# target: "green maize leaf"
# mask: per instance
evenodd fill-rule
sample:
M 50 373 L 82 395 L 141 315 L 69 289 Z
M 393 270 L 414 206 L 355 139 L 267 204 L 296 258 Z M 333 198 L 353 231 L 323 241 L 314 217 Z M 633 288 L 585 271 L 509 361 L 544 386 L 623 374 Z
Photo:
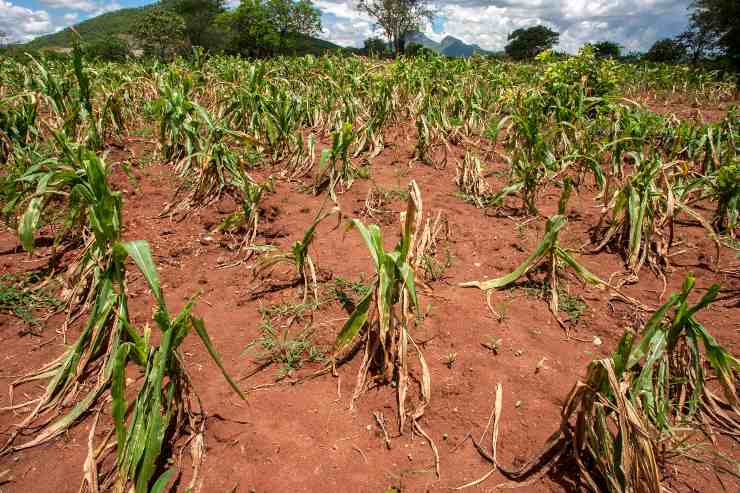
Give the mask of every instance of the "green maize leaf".
M 133 347 L 131 343 L 124 343 L 118 349 L 114 357 L 112 366 L 111 387 L 112 404 L 111 411 L 115 426 L 117 439 L 117 442 L 122 448 L 126 441 L 125 417 L 127 408 L 127 404 L 125 394 L 125 370 L 129 355 Z
M 153 260 L 148 242 L 141 240 L 121 243 L 121 245 L 136 264 L 144 276 L 153 294 L 159 305 L 160 311 L 165 312 L 167 311 L 165 302 L 158 276 L 155 264 Z
M 145 367 L 149 349 L 149 341 L 150 329 L 146 326 L 144 336 L 140 335 L 131 324 L 127 318 L 119 317 L 119 320 L 127 337 L 131 339 L 131 343 L 130 357 L 140 366 Z
M 381 232 L 377 225 L 373 224 L 367 227 L 360 221 L 354 218 L 350 223 L 352 227 L 357 228 L 368 247 L 370 253 L 374 262 L 375 268 L 379 269 L 385 255 L 382 240 Z
M 152 487 L 149 491 L 149 493 L 164 493 L 165 489 L 167 485 L 174 475 L 176 471 L 175 469 L 168 469 L 160 476 Z
M 566 177 L 563 182 L 563 189 L 560 196 L 558 204 L 558 215 L 565 215 L 566 211 L 567 204 L 571 196 L 573 189 L 573 181 L 570 177 Z
M 145 446 L 136 477 L 135 488 L 136 493 L 148 493 L 149 489 L 149 483 L 154 475 L 156 468 L 156 463 L 162 452 L 162 446 L 167 425 L 167 419 L 160 414 L 159 406 L 153 406 L 149 413 L 146 425 Z
M 54 175 L 54 173 L 51 172 L 42 174 L 38 180 L 37 184 L 36 193 L 40 195 L 44 194 L 47 190 L 49 182 Z
M 593 274 L 581 264 L 576 261 L 569 253 L 561 248 L 556 246 L 556 254 L 561 259 L 569 266 L 575 270 L 579 277 L 580 277 L 589 283 L 596 286 L 605 286 L 608 284 Z
M 241 397 L 242 400 L 246 400 L 245 396 L 238 387 L 235 381 L 231 377 L 226 370 L 217 351 L 216 351 L 212 342 L 209 337 L 202 319 L 191 317 L 192 324 L 196 332 L 203 342 L 211 357 L 214 361 L 221 371 L 224 377 L 237 394 Z
M 327 149 L 323 149 L 325 150 L 322 150 L 320 159 L 319 164 L 319 171 L 323 171 L 327 168 L 329 163 L 331 159 L 331 150 Z
M 612 356 L 612 360 L 614 364 L 614 370 L 617 378 L 620 378 L 625 370 L 634 346 L 635 338 L 635 334 L 631 332 L 626 331 L 621 338 Z
M 418 303 L 417 294 L 415 288 L 415 282 L 414 278 L 415 274 L 414 270 L 406 261 L 396 265 L 400 273 L 403 280 L 404 284 L 408 290 L 411 298 L 412 304 L 416 307 L 418 307 Z
M 706 307 L 715 300 L 721 288 L 719 284 L 713 284 L 696 304 L 690 308 L 686 314 L 687 317 L 693 317 L 694 314 L 700 310 Z
M 676 305 L 679 301 L 680 293 L 675 293 L 670 297 L 668 301 L 658 308 L 646 323 L 642 331 L 640 344 L 632 350 L 625 368 L 625 370 L 630 370 L 641 361 L 648 352 L 651 341 L 657 331 L 665 331 L 660 325 L 669 309 Z
M 649 340 L 649 349 L 640 374 L 634 382 L 632 388 L 635 393 L 632 398 L 642 398 L 645 407 L 647 411 L 651 416 L 655 416 L 656 408 L 655 396 L 653 393 L 653 375 L 654 365 L 662 358 L 665 353 L 666 345 L 666 337 L 664 332 L 660 331 L 655 333 L 653 337 Z
M 546 230 L 542 241 L 537 246 L 533 252 L 512 272 L 505 276 L 486 281 L 472 281 L 459 284 L 462 287 L 477 287 L 482 290 L 487 290 L 501 288 L 507 286 L 515 281 L 536 265 L 537 261 L 549 251 L 551 250 L 557 240 L 558 232 L 566 224 L 566 218 L 560 215 L 556 215 L 549 219 L 546 226 Z
M 367 321 L 369 308 L 373 297 L 372 289 L 359 301 L 354 310 L 336 338 L 334 346 L 336 351 L 340 350 L 355 338 Z
M 693 371 L 696 377 L 692 386 L 692 393 L 687 402 L 689 407 L 687 415 L 692 417 L 697 412 L 701 403 L 701 397 L 704 391 L 705 376 L 703 367 L 700 362 L 702 361 L 699 345 L 691 328 L 692 325 L 699 325 L 692 321 L 687 325 L 686 344 L 691 354 L 690 362 L 693 366 Z M 720 371 L 722 370 L 717 370 L 718 377 L 723 385 L 725 383 L 724 378 L 727 376 Z M 737 404 L 736 394 L 733 387 L 732 391 L 727 394 L 730 396 L 730 402 L 734 400 Z M 725 386 L 725 390 L 730 389 Z
M 658 373 L 655 384 L 656 408 L 656 414 L 654 418 L 657 424 L 659 429 L 666 430 L 670 428 L 670 424 L 669 420 L 671 403 L 670 399 L 666 398 L 670 383 L 670 374 L 668 362 L 665 358 L 661 358 L 659 362 Z
M 33 251 L 35 244 L 35 235 L 38 225 L 44 202 L 44 197 L 34 197 L 29 203 L 25 212 L 19 222 L 19 234 L 23 248 L 29 253 Z
M 500 191 L 491 197 L 488 201 L 491 205 L 498 205 L 509 195 L 518 192 L 523 189 L 525 185 L 524 181 L 518 181 L 514 183 L 505 187 Z
M 397 294 L 395 291 L 395 265 L 388 254 L 383 258 L 383 262 L 378 270 L 378 294 L 377 299 L 379 323 L 380 327 L 381 337 L 384 337 L 390 326 L 390 315 L 392 307 L 397 300 Z
M 192 297 L 175 318 L 174 320 L 168 321 L 168 324 L 161 329 L 164 331 L 170 330 L 172 334 L 171 345 L 171 350 L 175 352 L 186 335 L 192 323 L 192 317 L 191 313 L 197 299 L 197 297 Z
M 628 265 L 632 267 L 636 265 L 640 249 L 644 216 L 646 204 L 646 200 L 642 200 L 635 189 L 629 185 L 628 205 L 628 209 L 630 224 L 628 254 L 629 252 Z

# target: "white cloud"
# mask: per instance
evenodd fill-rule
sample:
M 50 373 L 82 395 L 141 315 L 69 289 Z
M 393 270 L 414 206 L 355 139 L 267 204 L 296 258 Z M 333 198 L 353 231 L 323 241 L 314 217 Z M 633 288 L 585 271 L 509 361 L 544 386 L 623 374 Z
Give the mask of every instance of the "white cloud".
M 449 35 L 489 50 L 502 50 L 506 44 L 508 34 L 517 28 L 543 24 L 561 33 L 558 49 L 573 52 L 587 42 L 608 40 L 620 43 L 628 50 L 647 50 L 657 39 L 674 36 L 686 28 L 688 17 L 687 7 L 691 0 L 454 0 L 444 1 L 438 0 L 436 11 L 442 22 L 440 32 L 434 33 L 431 25 L 424 26 L 423 33 L 437 41 Z M 44 6 L 59 12 L 52 20 L 47 10 L 35 10 L 15 5 L 9 0 L 0 0 L 0 30 L 7 32 L 13 40 L 23 41 L 73 24 L 81 19 L 120 9 L 121 5 L 115 0 L 37 0 Z M 324 30 L 320 37 L 344 46 L 362 46 L 364 39 L 382 32 L 375 29 L 374 19 L 356 9 L 356 0 L 314 0 L 314 5 L 321 10 Z M 228 5 L 236 6 L 240 0 L 226 0 Z
M 82 12 L 89 14 L 93 16 L 112 11 L 117 10 L 122 8 L 120 4 L 116 1 L 90 0 L 38 0 L 45 6 L 51 8 L 69 11 Z
M 8 1 L 0 0 L 0 30 L 8 35 L 10 41 L 17 42 L 22 42 L 27 41 L 38 35 L 52 32 L 53 28 L 48 12 L 44 10 L 33 10 L 23 7 L 15 5 Z
M 691 0 L 453 0 L 438 3 L 437 12 L 444 20 L 442 31 L 435 34 L 429 25 L 422 29 L 426 35 L 438 41 L 449 35 L 490 50 L 502 50 L 506 44 L 508 34 L 518 28 L 541 24 L 547 25 L 561 34 L 558 48 L 572 53 L 585 43 L 602 40 L 611 40 L 619 43 L 629 50 L 647 50 L 658 38 L 674 36 L 686 27 L 688 18 L 687 7 Z M 325 32 L 323 37 L 339 44 L 361 46 L 364 39 L 372 33 L 372 19 L 357 11 L 353 0 L 317 0 L 313 3 L 324 12 L 323 21 Z
M 92 12 L 98 9 L 98 4 L 90 0 L 39 0 L 43 5 L 50 8 L 78 11 L 87 12 Z

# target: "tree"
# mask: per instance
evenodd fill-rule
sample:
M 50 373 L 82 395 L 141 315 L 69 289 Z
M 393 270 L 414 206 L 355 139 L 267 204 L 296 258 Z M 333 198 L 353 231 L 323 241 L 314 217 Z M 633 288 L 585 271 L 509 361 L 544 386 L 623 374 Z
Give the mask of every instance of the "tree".
M 187 45 L 185 32 L 186 28 L 184 19 L 173 11 L 163 7 L 158 6 L 148 10 L 139 20 L 132 33 L 136 38 L 146 56 L 152 56 L 164 60 L 170 58 Z
M 130 51 L 126 42 L 120 38 L 115 36 L 105 36 L 86 43 L 84 50 L 86 55 L 92 58 L 108 61 L 119 62 L 125 61 L 130 55 Z
M 250 57 L 262 57 L 285 52 L 295 49 L 302 36 L 310 36 L 321 31 L 320 13 L 309 0 L 295 2 L 288 0 L 243 0 L 235 10 L 225 12 L 218 17 L 217 24 L 226 29 L 229 36 L 229 50 Z
M 366 13 L 375 19 L 387 38 L 392 44 L 397 56 L 404 52 L 406 36 L 410 33 L 419 30 L 419 26 L 425 21 L 431 21 L 433 13 L 428 0 L 358 0 L 357 8 L 361 11 Z
M 528 28 L 521 28 L 514 31 L 508 36 L 509 43 L 505 47 L 506 54 L 512 58 L 518 60 L 529 59 L 533 58 L 538 54 L 546 50 L 551 48 L 558 43 L 559 37 L 558 33 L 543 25 L 540 25 Z
M 239 6 L 232 11 L 220 15 L 217 20 L 217 24 L 223 27 L 229 35 L 228 46 L 228 51 L 238 53 L 248 57 L 263 57 L 270 53 L 277 42 L 276 35 L 270 24 L 269 16 L 264 4 L 261 0 L 241 0 Z
M 666 38 L 655 42 L 645 55 L 644 59 L 648 61 L 659 63 L 678 63 L 686 57 L 686 52 L 683 46 L 673 39 Z
M 692 29 L 686 31 L 677 36 L 676 42 L 680 44 L 687 53 L 692 63 L 697 64 L 704 56 L 705 52 L 713 48 L 716 43 L 716 35 L 699 26 L 692 26 Z
M 621 46 L 615 42 L 607 41 L 602 41 L 596 43 L 592 45 L 594 54 L 599 58 L 619 58 L 621 55 Z
M 216 17 L 225 11 L 224 0 L 165 0 L 160 5 L 174 12 L 180 16 L 185 23 L 185 33 L 191 45 L 196 46 L 201 46 L 207 49 L 216 48 L 219 44 L 219 34 L 215 28 L 214 23 Z
M 3 48 L 8 44 L 9 36 L 5 31 L 0 30 L 0 48 Z
M 375 36 L 372 37 L 368 38 L 364 41 L 363 53 L 368 56 L 373 57 L 377 57 L 383 55 L 389 50 L 386 43 L 382 38 Z
M 694 10 L 690 17 L 691 30 L 703 36 L 707 36 L 711 43 L 711 47 L 718 49 L 732 60 L 737 70 L 740 70 L 740 3 L 736 0 L 695 0 L 689 7 Z
M 276 31 L 278 43 L 277 50 L 282 53 L 294 47 L 299 35 L 308 36 L 318 34 L 322 30 L 320 13 L 309 0 L 300 0 L 296 2 L 292 0 L 268 0 L 266 7 L 272 28 Z

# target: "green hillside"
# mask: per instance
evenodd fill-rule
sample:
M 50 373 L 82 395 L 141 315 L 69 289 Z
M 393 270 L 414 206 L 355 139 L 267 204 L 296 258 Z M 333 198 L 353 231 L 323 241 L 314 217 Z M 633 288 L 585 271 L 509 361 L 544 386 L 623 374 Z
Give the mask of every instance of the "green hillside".
M 83 40 L 89 41 L 103 37 L 126 35 L 144 13 L 156 5 L 150 5 L 142 7 L 123 9 L 107 13 L 85 20 L 74 26 L 75 30 L 82 36 Z M 74 35 L 69 27 L 59 32 L 39 37 L 24 45 L 27 49 L 36 50 L 71 47 Z M 305 36 L 296 49 L 297 54 L 320 54 L 328 50 L 340 50 L 345 49 L 326 40 Z
M 135 8 L 129 8 L 103 14 L 81 22 L 74 27 L 84 40 L 88 40 L 100 37 L 126 34 L 137 23 L 139 18 L 150 6 Z M 59 32 L 39 37 L 26 44 L 29 49 L 38 50 L 42 49 L 71 47 L 73 36 L 71 29 L 67 28 Z

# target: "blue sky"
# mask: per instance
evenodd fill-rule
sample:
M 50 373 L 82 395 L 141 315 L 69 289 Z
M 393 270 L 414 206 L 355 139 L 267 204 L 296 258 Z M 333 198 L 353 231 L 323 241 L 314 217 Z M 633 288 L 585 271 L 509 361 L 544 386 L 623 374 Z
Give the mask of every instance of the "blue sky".
M 586 42 L 609 40 L 618 42 L 628 50 L 646 50 L 658 39 L 675 36 L 686 28 L 688 15 L 687 8 L 690 0 L 450 0 L 436 3 L 436 19 L 422 30 L 429 36 L 438 41 L 449 34 L 469 43 L 475 43 L 486 49 L 499 51 L 505 45 L 507 34 L 517 28 L 545 24 L 561 33 L 559 49 L 573 52 Z M 109 11 L 148 4 L 152 0 L 0 0 L 0 30 L 9 34 L 12 40 L 27 41 L 36 36 L 56 31 L 90 17 Z M 322 11 L 323 32 L 320 37 L 345 46 L 361 46 L 364 39 L 374 34 L 378 34 L 371 19 L 354 9 L 355 0 L 314 0 L 314 4 Z

